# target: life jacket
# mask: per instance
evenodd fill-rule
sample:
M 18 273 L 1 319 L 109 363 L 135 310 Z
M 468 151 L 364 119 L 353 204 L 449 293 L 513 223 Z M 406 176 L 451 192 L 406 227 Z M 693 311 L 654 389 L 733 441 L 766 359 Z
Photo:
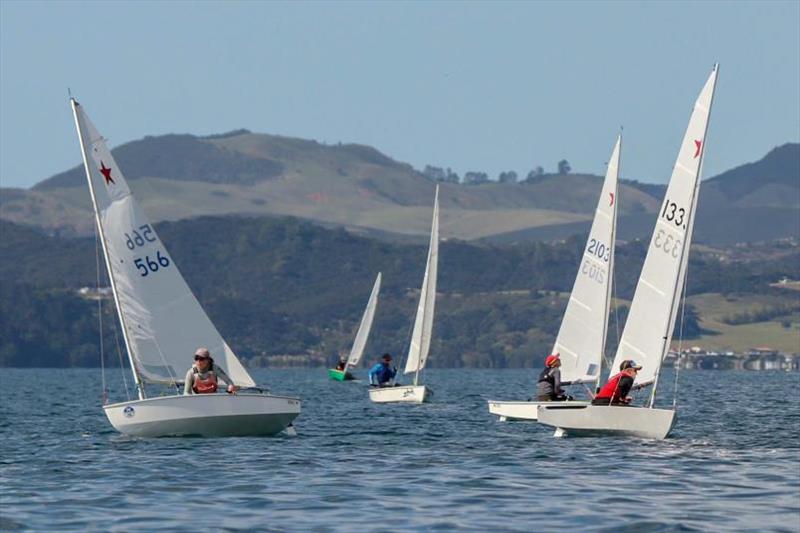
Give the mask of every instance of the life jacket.
M 552 373 L 553 369 L 552 367 L 548 367 L 543 370 L 539 375 L 538 382 L 546 382 L 553 386 L 555 385 L 555 379 Z
M 626 375 L 624 373 L 620 372 L 609 379 L 607 383 L 603 386 L 595 396 L 595 400 L 606 399 L 610 399 L 612 403 L 619 400 L 620 396 L 618 386 L 620 379 Z
M 208 371 L 205 379 L 202 378 L 199 372 L 195 371 L 192 389 L 195 394 L 200 394 L 217 393 L 218 385 L 216 374 L 212 371 Z

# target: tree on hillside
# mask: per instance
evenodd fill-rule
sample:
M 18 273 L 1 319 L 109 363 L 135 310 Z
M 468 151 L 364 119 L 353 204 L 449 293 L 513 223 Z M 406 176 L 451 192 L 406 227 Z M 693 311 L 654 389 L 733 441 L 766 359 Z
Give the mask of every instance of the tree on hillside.
M 529 183 L 535 182 L 541 179 L 545 174 L 543 167 L 537 166 L 527 174 L 525 181 Z
M 489 182 L 488 174 L 484 172 L 473 171 L 465 172 L 464 179 L 464 184 L 469 185 L 475 185 Z
M 449 166 L 446 170 L 446 176 L 444 181 L 448 183 L 453 183 L 457 184 L 460 182 L 460 178 L 458 174 L 452 171 L 450 167 Z
M 518 180 L 518 176 L 516 172 L 512 170 L 513 171 L 500 172 L 498 179 L 499 183 L 508 183 L 515 184 Z
M 440 182 L 441 181 L 445 181 L 446 175 L 443 168 L 430 165 L 426 165 L 422 173 L 425 176 L 434 181 Z
M 459 176 L 448 167 L 446 170 L 441 167 L 432 166 L 427 164 L 422 172 L 423 175 L 436 182 L 455 183 L 459 183 Z
M 571 168 L 571 167 L 566 159 L 562 159 L 562 160 L 558 162 L 558 174 L 562 175 L 569 174 L 572 169 Z

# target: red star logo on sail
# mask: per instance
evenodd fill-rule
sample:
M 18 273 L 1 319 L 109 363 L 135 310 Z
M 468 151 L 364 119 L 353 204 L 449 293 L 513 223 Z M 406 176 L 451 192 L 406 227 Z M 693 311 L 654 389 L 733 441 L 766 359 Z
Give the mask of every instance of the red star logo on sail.
M 701 150 L 702 142 L 701 140 L 696 140 L 694 141 L 696 148 L 696 149 L 695 153 L 693 157 L 696 158 L 700 155 Z
M 110 183 L 115 183 L 112 177 L 111 176 L 111 168 L 106 168 L 103 161 L 101 161 L 101 167 L 99 170 L 103 175 L 107 186 Z
M 609 192 L 610 198 L 610 202 L 609 206 L 613 206 L 615 198 L 615 196 L 613 192 Z

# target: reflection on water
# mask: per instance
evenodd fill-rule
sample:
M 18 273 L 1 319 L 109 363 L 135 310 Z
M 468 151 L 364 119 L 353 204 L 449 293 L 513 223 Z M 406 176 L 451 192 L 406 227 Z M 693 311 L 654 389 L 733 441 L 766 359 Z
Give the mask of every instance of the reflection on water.
M 277 393 L 295 393 L 304 399 L 303 412 L 297 420 L 298 437 L 207 439 L 138 439 L 121 436 L 111 429 L 99 407 L 100 377 L 98 370 L 7 370 L 3 371 L 0 411 L 0 529 L 185 529 L 195 527 L 200 516 L 204 528 L 372 530 L 473 528 L 528 531 L 566 527 L 614 531 L 740 529 L 799 531 L 800 525 L 800 382 L 798 374 L 684 371 L 680 377 L 678 421 L 671 438 L 661 442 L 622 438 L 553 439 L 551 430 L 534 424 L 498 422 L 488 414 L 486 399 L 525 399 L 532 394 L 534 371 L 429 370 L 424 379 L 437 393 L 429 405 L 372 405 L 363 382 L 329 382 L 325 369 L 256 371 L 255 378 Z M 660 404 L 671 405 L 673 375 L 665 370 Z

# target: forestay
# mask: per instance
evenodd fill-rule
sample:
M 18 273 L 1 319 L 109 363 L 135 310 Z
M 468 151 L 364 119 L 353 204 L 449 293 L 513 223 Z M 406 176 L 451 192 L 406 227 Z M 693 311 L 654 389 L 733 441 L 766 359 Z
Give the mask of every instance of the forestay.
M 697 201 L 709 115 L 713 99 L 718 70 L 715 66 L 695 104 L 659 214 L 651 241 L 612 368 L 612 373 L 618 370 L 620 363 L 626 359 L 633 359 L 643 366 L 636 379 L 636 384 L 648 384 L 656 379 L 662 361 L 670 345 L 685 275 Z
M 407 359 L 404 372 L 407 374 L 417 372 L 424 369 L 429 352 L 434 314 L 437 280 L 439 217 L 439 205 L 438 198 L 439 188 L 437 184 L 435 197 L 430 242 L 424 277 Z
M 346 365 L 354 367 L 358 365 L 363 355 L 372 325 L 378 301 L 378 297 L 380 290 L 382 274 L 378 273 L 358 330 Z
M 203 346 L 209 348 L 216 363 L 239 385 L 252 387 L 255 383 L 218 332 L 193 295 L 152 226 L 132 196 L 125 179 L 101 136 L 78 104 L 72 101 L 86 165 L 90 189 L 97 213 L 108 266 L 110 270 L 129 352 L 140 380 L 153 383 L 173 383 L 182 381 L 197 348 Z
M 561 371 L 563 381 L 584 382 L 595 381 L 599 378 L 602 358 L 605 347 L 611 291 L 614 256 L 617 206 L 618 175 L 621 141 L 619 136 L 613 149 L 586 246 L 565 313 L 552 353 L 560 353 L 562 362 Z

